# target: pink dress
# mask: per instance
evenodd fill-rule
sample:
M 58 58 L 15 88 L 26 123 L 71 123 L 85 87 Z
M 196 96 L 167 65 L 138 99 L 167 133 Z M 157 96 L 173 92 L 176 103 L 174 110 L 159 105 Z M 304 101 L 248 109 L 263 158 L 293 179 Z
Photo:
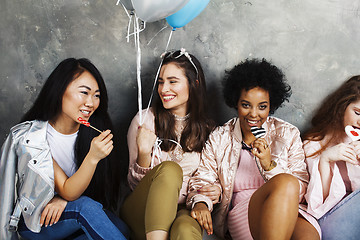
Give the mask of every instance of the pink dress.
M 228 226 L 231 237 L 235 240 L 239 239 L 252 239 L 249 227 L 248 218 L 248 210 L 249 202 L 253 193 L 265 183 L 258 169 L 253 155 L 247 150 L 243 148 L 240 153 L 240 159 L 238 167 L 236 173 L 234 183 L 232 202 L 232 209 L 229 211 L 227 221 L 228 219 Z M 321 231 L 319 226 L 316 220 L 310 215 L 305 211 L 299 208 L 299 213 L 308 221 L 312 224 L 321 236 Z M 300 205 L 301 208 L 305 206 Z
M 248 207 L 250 199 L 253 193 L 260 187 L 265 183 L 262 177 L 259 172 L 252 154 L 247 150 L 242 149 L 240 155 L 240 159 L 235 178 L 232 201 L 232 208 L 228 214 L 228 227 L 231 235 L 233 239 L 252 239 L 249 227 L 248 220 Z

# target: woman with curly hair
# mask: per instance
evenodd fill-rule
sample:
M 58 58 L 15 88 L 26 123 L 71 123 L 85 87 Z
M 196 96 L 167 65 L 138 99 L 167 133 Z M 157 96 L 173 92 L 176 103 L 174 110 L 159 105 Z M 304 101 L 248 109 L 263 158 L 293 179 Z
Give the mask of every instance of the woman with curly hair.
M 306 161 L 309 167 L 309 172 L 311 176 L 307 193 L 305 197 L 308 203 L 308 212 L 317 218 L 322 230 L 323 239 L 358 239 L 360 233 L 359 229 L 360 211 L 359 205 L 360 197 L 360 176 L 359 172 L 360 142 L 354 141 L 348 137 L 345 131 L 345 127 L 349 126 L 356 136 L 360 127 L 360 75 L 352 77 L 344 83 L 324 100 L 315 114 L 312 120 L 312 127 L 304 136 L 304 148 L 306 156 Z
M 264 60 L 253 59 L 242 62 L 227 73 L 224 82 L 224 88 L 223 92 L 227 105 L 237 110 L 239 116 L 232 119 L 223 126 L 217 128 L 210 135 L 202 154 L 202 161 L 197 171 L 191 179 L 189 185 L 189 194 L 186 202 L 192 209 L 191 214 L 208 233 L 212 234 L 214 225 L 215 233 L 220 236 L 227 235 L 228 231 L 233 239 L 319 239 L 317 221 L 305 212 L 299 209 L 299 203 L 303 201 L 308 181 L 308 175 L 299 130 L 294 126 L 280 119 L 268 116 L 273 113 L 291 96 L 291 89 L 281 71 L 275 66 Z M 214 203 L 210 198 L 198 192 L 203 186 L 210 185 L 218 186 L 221 190 L 221 199 L 218 204 L 213 207 Z M 212 224 L 210 211 L 213 211 L 214 221 Z

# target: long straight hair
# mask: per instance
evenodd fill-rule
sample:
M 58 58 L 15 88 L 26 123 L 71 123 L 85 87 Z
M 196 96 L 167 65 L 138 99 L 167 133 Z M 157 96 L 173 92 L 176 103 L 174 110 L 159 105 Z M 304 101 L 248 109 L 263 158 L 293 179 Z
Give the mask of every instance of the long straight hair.
M 109 129 L 113 130 L 112 122 L 108 113 L 108 96 L 104 81 L 99 71 L 88 59 L 82 58 L 80 59 L 70 58 L 64 60 L 55 68 L 46 81 L 33 105 L 27 113 L 22 117 L 21 122 L 35 120 L 47 121 L 54 120 L 62 112 L 62 99 L 66 89 L 71 82 L 80 76 L 83 72 L 87 71 L 95 78 L 100 90 L 100 102 L 99 106 L 88 121 L 95 127 L 102 130 Z M 118 195 L 118 186 L 117 179 L 112 171 L 116 158 L 116 145 L 109 156 L 99 162 L 93 177 L 89 185 L 83 194 L 103 204 L 105 208 L 115 208 Z M 74 151 L 77 168 L 79 168 L 83 161 L 89 150 L 92 139 L 99 134 L 92 129 L 81 125 L 79 129 Z M 114 139 L 114 145 L 118 142 Z
M 309 131 L 304 134 L 303 139 L 305 140 L 318 141 L 322 141 L 326 136 L 330 136 L 328 140 L 322 144 L 321 149 L 314 153 L 309 156 L 314 156 L 320 154 L 331 144 L 337 143 L 341 141 L 344 134 L 344 117 L 346 109 L 350 104 L 360 99 L 360 76 L 353 76 L 348 80 L 344 83 L 336 90 L 325 99 L 320 106 L 311 121 L 312 127 Z
M 189 97 L 187 107 L 187 113 L 189 113 L 189 117 L 186 121 L 186 124 L 181 135 L 180 144 L 184 152 L 201 152 L 210 133 L 214 129 L 215 123 L 207 117 L 206 107 L 205 103 L 206 99 L 206 90 L 205 77 L 200 63 L 195 56 L 189 54 L 194 65 L 190 61 L 185 55 L 180 56 L 180 50 L 173 52 L 168 52 L 164 57 L 163 63 L 162 67 L 172 63 L 183 70 L 188 81 L 189 89 Z M 155 120 L 155 131 L 158 137 L 166 139 L 178 140 L 175 131 L 175 117 L 169 110 L 165 109 L 159 96 L 157 95 L 153 105 Z M 175 144 L 169 141 L 164 141 L 161 146 L 163 151 L 169 151 L 175 149 Z

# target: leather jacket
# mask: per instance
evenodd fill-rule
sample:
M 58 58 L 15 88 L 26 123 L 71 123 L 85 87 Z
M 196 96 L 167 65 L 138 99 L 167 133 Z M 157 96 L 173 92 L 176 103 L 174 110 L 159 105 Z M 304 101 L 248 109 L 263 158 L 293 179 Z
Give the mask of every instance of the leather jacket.
M 187 206 L 192 209 L 197 202 L 205 202 L 212 213 L 214 230 L 215 234 L 221 237 L 225 236 L 227 229 L 226 221 L 232 198 L 235 176 L 238 166 L 240 158 L 240 151 L 242 147 L 242 137 L 240 125 L 238 118 L 233 118 L 226 123 L 213 131 L 210 135 L 203 150 L 199 167 L 189 182 L 189 193 L 187 199 Z M 305 193 L 309 178 L 304 159 L 305 158 L 299 131 L 296 127 L 280 119 L 273 117 L 268 117 L 263 126 L 266 131 L 265 139 L 270 147 L 272 159 L 277 163 L 276 167 L 269 171 L 266 171 L 259 166 L 262 174 L 267 180 L 280 173 L 288 173 L 294 175 L 299 181 L 300 186 L 299 201 L 302 199 Z M 197 189 L 208 184 L 213 184 L 219 186 L 222 192 L 220 198 L 220 202 L 214 206 L 209 197 L 197 193 Z
M 0 200 L 1 204 L 0 211 L 0 240 L 19 239 L 16 232 L 18 220 L 22 214 L 26 225 L 32 232 L 40 232 L 41 228 L 40 223 L 40 217 L 44 208 L 54 195 L 54 175 L 52 158 L 49 146 L 46 139 L 47 126 L 47 122 L 35 120 L 21 123 L 13 127 L 2 147 L 0 155 Z

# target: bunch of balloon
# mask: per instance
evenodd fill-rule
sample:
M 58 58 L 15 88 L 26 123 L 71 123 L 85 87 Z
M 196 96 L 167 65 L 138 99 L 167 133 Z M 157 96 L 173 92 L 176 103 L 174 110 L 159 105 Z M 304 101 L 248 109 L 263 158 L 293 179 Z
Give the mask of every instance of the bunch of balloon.
M 184 26 L 191 21 L 196 17 L 205 9 L 208 4 L 210 0 L 190 0 L 184 7 L 175 13 L 167 17 L 166 18 L 166 22 L 167 21 L 169 25 L 173 27 L 173 30 L 176 30 L 176 28 L 180 28 Z

